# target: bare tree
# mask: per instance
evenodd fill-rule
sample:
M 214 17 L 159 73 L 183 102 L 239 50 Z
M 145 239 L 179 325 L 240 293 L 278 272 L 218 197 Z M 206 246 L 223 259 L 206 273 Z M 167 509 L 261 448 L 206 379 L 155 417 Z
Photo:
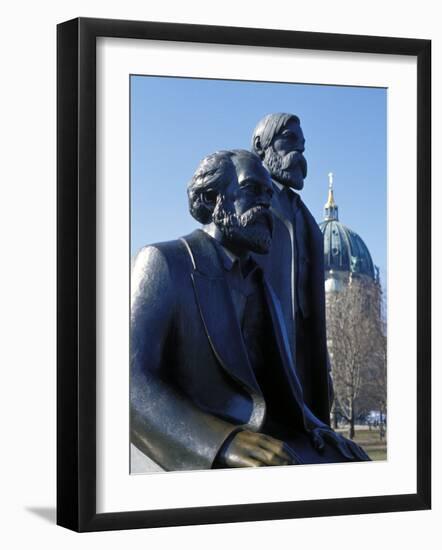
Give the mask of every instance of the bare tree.
M 370 397 L 376 396 L 376 403 L 382 404 L 382 409 L 386 411 L 386 336 L 381 323 L 381 312 L 379 296 L 380 287 L 364 277 L 354 278 L 339 291 L 327 293 L 327 330 L 328 346 L 332 368 L 335 394 L 335 408 L 350 424 L 349 437 L 354 439 L 355 431 L 355 422 L 362 405 Z
M 371 327 L 370 338 L 368 342 L 369 347 L 369 359 L 366 366 L 363 371 L 363 397 L 371 404 L 371 408 L 380 412 L 380 438 L 383 439 L 385 432 L 387 409 L 387 338 L 386 321 L 384 313 L 384 306 L 379 312 L 378 318 L 374 320 Z

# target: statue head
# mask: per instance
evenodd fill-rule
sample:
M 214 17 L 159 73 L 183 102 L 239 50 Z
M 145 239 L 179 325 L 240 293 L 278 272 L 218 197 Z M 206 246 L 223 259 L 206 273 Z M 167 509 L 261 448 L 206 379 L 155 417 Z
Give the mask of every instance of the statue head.
M 270 250 L 273 228 L 273 219 L 269 208 L 273 192 L 272 181 L 258 156 L 246 150 L 233 150 L 231 151 L 219 151 L 205 157 L 200 163 L 187 188 L 190 213 L 196 220 L 205 225 L 212 224 L 220 236 L 222 244 L 238 255 L 251 251 L 259 253 L 266 253 Z
M 307 163 L 303 154 L 305 147 L 305 141 L 299 118 L 293 114 L 283 113 L 272 113 L 260 120 L 255 128 L 252 139 L 252 150 L 260 157 L 270 173 L 273 179 L 282 184 L 300 191 L 304 184 L 304 180 L 307 174 Z

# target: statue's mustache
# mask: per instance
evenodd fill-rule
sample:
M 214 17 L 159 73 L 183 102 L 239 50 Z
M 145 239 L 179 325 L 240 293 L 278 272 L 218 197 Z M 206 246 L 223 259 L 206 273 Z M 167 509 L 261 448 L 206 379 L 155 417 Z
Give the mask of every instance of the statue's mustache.
M 244 227 L 248 225 L 256 222 L 262 220 L 266 222 L 270 230 L 273 230 L 273 217 L 271 213 L 267 207 L 261 206 L 257 206 L 251 208 L 244 213 L 240 216 L 239 221 L 240 225 Z
M 245 228 L 257 222 L 265 222 L 272 235 L 273 231 L 273 216 L 268 207 L 259 205 L 251 208 L 239 216 L 235 212 L 225 208 L 224 207 L 221 201 L 220 202 L 215 209 L 214 218 L 215 223 L 222 225 L 227 229 L 231 230 L 236 227 L 241 228 Z
M 290 168 L 293 168 L 299 165 L 305 177 L 307 170 L 307 165 L 306 160 L 302 153 L 297 151 L 293 151 L 282 157 L 281 164 L 281 169 L 286 170 Z

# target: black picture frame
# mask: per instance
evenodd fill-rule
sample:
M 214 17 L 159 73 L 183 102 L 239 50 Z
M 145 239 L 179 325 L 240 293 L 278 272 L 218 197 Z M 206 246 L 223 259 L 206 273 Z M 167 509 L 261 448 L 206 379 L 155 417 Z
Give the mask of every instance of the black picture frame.
M 57 33 L 58 56 L 57 61 L 57 175 L 58 187 L 57 210 L 58 237 L 57 246 L 57 365 L 57 523 L 76 532 L 280 519 L 429 509 L 431 505 L 431 335 L 430 325 L 431 251 L 431 42 L 427 40 L 244 28 L 81 18 L 58 24 Z M 417 490 L 415 494 L 235 505 L 109 513 L 96 513 L 96 252 L 96 37 L 108 37 L 286 48 L 415 56 L 417 61 L 417 286 Z

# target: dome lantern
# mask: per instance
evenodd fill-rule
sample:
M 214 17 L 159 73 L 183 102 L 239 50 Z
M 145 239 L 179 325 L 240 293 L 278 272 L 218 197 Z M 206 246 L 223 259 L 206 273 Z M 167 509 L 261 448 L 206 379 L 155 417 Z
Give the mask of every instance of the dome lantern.
M 338 220 L 338 207 L 334 200 L 333 189 L 333 174 L 331 171 L 328 175 L 329 179 L 329 189 L 328 198 L 327 202 L 324 207 L 324 218 L 326 221 L 331 220 Z

